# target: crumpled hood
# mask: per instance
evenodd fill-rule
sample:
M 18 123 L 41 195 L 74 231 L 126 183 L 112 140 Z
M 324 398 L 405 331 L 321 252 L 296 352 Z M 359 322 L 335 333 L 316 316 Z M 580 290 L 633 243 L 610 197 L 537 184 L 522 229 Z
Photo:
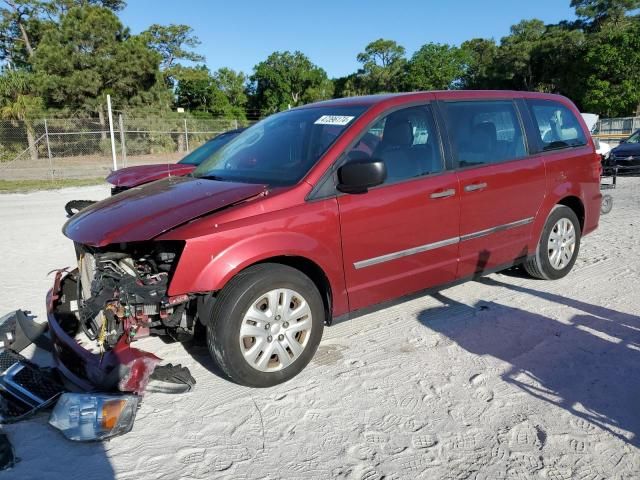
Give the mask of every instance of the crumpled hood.
M 79 243 L 94 246 L 102 246 L 114 243 L 149 240 L 177 226 L 196 218 L 229 206 L 259 194 L 267 190 L 265 185 L 225 182 L 189 177 L 172 177 L 129 190 L 101 201 L 73 216 L 63 227 L 63 233 L 69 238 Z
M 195 165 L 185 164 L 153 164 L 151 165 L 142 165 L 124 168 L 113 172 L 107 176 L 106 181 L 114 186 L 130 188 L 163 178 L 171 176 L 183 176 L 192 172 L 196 167 Z

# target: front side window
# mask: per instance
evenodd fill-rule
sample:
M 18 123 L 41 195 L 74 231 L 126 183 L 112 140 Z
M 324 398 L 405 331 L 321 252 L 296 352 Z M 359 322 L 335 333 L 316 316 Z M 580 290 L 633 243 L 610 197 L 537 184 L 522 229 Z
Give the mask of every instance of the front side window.
M 565 106 L 558 102 L 547 100 L 527 100 L 527 102 L 537 125 L 543 150 L 546 151 L 578 146 L 586 145 L 587 142 L 581 126 L 575 115 Z
M 372 125 L 348 154 L 349 160 L 370 159 L 382 160 L 385 164 L 387 171 L 387 179 L 385 183 L 392 183 L 443 171 L 443 165 L 440 147 L 429 105 L 425 105 L 400 110 L 390 113 Z
M 477 166 L 502 162 L 526 156 L 526 150 L 523 133 L 514 104 L 510 101 L 458 101 L 444 103 L 447 125 L 453 146 L 457 153 L 459 167 Z
M 327 106 L 290 110 L 270 116 L 249 128 L 207 158 L 194 172 L 194 177 L 246 183 L 262 183 L 270 185 L 292 185 L 301 180 L 339 136 L 365 111 L 366 106 L 331 107 Z

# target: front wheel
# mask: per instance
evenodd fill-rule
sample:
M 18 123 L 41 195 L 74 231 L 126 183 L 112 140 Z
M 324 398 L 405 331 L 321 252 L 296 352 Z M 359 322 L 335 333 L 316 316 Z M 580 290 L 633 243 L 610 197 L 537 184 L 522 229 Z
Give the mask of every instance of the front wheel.
M 211 302 L 205 322 L 207 326 L 207 344 L 211 355 L 224 373 L 237 384 L 255 387 L 268 387 L 287 381 L 304 369 L 315 353 L 321 339 L 324 325 L 325 310 L 321 295 L 313 282 L 306 275 L 295 269 L 281 264 L 260 264 L 248 268 L 233 278 Z
M 580 223 L 574 211 L 563 205 L 556 205 L 551 212 L 544 226 L 535 255 L 525 261 L 524 267 L 528 274 L 536 278 L 548 280 L 560 279 L 568 274 L 575 262 L 580 248 L 581 230 Z

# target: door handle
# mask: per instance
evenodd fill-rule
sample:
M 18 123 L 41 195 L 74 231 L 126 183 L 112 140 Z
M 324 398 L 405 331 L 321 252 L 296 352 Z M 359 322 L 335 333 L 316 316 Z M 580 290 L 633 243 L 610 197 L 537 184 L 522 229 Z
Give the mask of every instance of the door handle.
M 450 197 L 455 195 L 456 191 L 455 189 L 446 189 L 448 190 L 444 190 L 436 192 L 430 194 L 430 198 L 434 199 L 445 198 Z
M 467 192 L 471 192 L 481 190 L 487 187 L 487 183 L 483 182 L 483 183 L 472 184 L 464 186 L 464 190 Z

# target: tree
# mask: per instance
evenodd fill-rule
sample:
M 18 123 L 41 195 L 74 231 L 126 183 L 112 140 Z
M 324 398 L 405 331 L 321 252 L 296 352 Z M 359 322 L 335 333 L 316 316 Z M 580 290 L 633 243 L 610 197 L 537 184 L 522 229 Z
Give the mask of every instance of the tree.
M 406 85 L 409 90 L 442 90 L 451 88 L 459 84 L 465 73 L 468 60 L 466 51 L 459 48 L 443 44 L 429 43 L 424 45 L 412 56 L 407 65 Z
M 59 14 L 67 13 L 72 8 L 86 6 L 97 6 L 109 9 L 115 12 L 124 9 L 126 5 L 126 0 L 52 0 L 46 3 L 50 4 L 53 11 Z
M 507 88 L 519 90 L 534 90 L 535 84 L 535 77 L 531 62 L 532 53 L 546 33 L 545 23 L 537 19 L 524 20 L 511 27 L 509 36 L 502 38 L 501 43 L 496 60 L 498 64 L 497 72 Z
M 357 59 L 362 65 L 362 72 L 368 85 L 369 93 L 384 92 L 395 92 L 401 90 L 403 84 L 406 59 L 404 58 L 405 48 L 393 41 L 380 38 L 370 43 L 365 47 L 365 51 L 358 54 Z
M 37 84 L 48 106 L 68 109 L 74 111 L 97 111 L 102 116 L 104 112 L 102 106 L 105 94 L 110 93 L 118 107 L 125 107 L 134 99 L 139 99 L 142 93 L 155 87 L 158 81 L 158 68 L 161 56 L 149 49 L 141 36 L 132 36 L 111 10 L 94 6 L 73 7 L 62 16 L 58 28 L 47 30 L 33 56 L 32 63 Z
M 600 32 L 590 36 L 584 57 L 585 71 L 585 80 L 584 95 L 581 101 L 583 109 L 611 117 L 632 115 L 640 113 L 640 78 L 638 74 L 640 70 L 640 17 L 633 17 L 632 21 L 623 26 L 611 24 L 605 24 Z
M 185 60 L 195 62 L 204 61 L 204 57 L 190 50 L 195 48 L 201 43 L 197 37 L 193 33 L 193 29 L 186 25 L 172 24 L 167 26 L 152 24 L 142 35 L 147 39 L 148 46 L 160 54 L 162 58 L 161 69 L 167 71 L 173 68 L 178 60 Z
M 211 90 L 212 95 L 209 104 L 209 110 L 212 114 L 229 117 L 241 120 L 246 119 L 246 115 L 245 111 L 248 101 L 246 90 L 247 77 L 244 73 L 235 71 L 228 68 L 221 68 L 213 74 L 213 84 Z
M 32 121 L 35 116 L 43 111 L 44 104 L 43 99 L 34 94 L 32 90 L 33 80 L 30 73 L 16 71 L 9 71 L 0 76 L 0 117 L 4 119 L 9 119 L 15 121 L 21 121 L 25 126 L 30 155 L 32 160 L 37 160 L 38 158 L 34 127 Z
M 175 75 L 177 85 L 175 90 L 176 100 L 176 105 L 192 111 L 207 112 L 210 101 L 213 80 L 208 69 L 204 65 L 192 68 L 184 67 L 176 68 Z
M 261 62 L 254 67 L 254 72 L 250 79 L 252 83 L 255 104 L 262 114 L 269 114 L 306 103 L 324 99 L 331 98 L 333 91 L 333 85 L 323 69 L 313 64 L 305 55 L 298 51 L 292 52 L 273 52 L 265 61 Z
M 489 39 L 475 38 L 462 43 L 460 48 L 465 52 L 467 63 L 466 69 L 462 79 L 462 87 L 470 89 L 486 89 L 497 88 L 498 80 L 497 82 L 495 64 L 498 51 L 498 47 L 494 39 Z
M 545 33 L 536 43 L 531 51 L 530 56 L 531 71 L 533 72 L 532 88 L 536 90 L 551 93 L 559 93 L 578 100 L 582 94 L 582 80 L 584 76 L 584 64 L 583 60 L 585 47 L 585 36 L 582 30 L 570 28 L 564 25 L 552 25 L 546 27 Z
M 628 12 L 635 10 L 640 9 L 640 0 L 571 0 L 571 7 L 575 8 L 577 16 L 587 20 L 598 26 L 608 19 L 618 20 L 625 16 Z
M 42 2 L 29 0 L 3 0 L 3 4 L 0 8 L 0 34 L 2 42 L 1 57 L 12 65 L 23 66 L 33 54 L 35 46 L 33 37 L 37 18 L 44 8 Z
M 0 58 L 14 67 L 24 68 L 29 66 L 29 61 L 47 29 L 55 29 L 62 16 L 74 7 L 95 6 L 114 11 L 121 10 L 126 4 L 124 0 L 3 0 L 0 4 Z
M 353 96 L 366 95 L 368 92 L 367 82 L 362 73 L 354 73 L 347 76 L 341 77 L 333 80 L 334 88 L 334 98 L 339 98 Z

